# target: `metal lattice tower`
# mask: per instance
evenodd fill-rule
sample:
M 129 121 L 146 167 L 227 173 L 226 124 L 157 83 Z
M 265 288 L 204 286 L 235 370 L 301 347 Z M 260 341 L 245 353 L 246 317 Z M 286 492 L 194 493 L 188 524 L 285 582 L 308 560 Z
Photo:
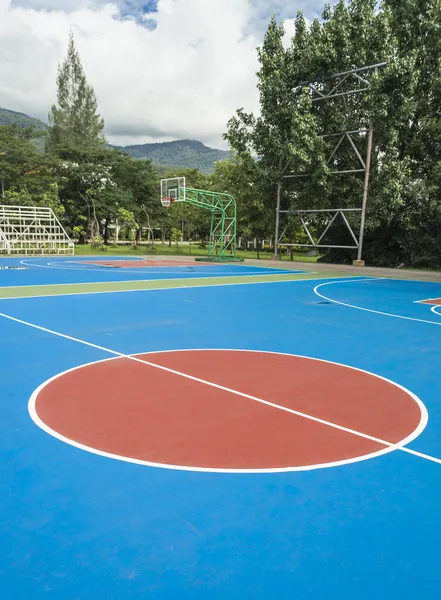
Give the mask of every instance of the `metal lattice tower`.
M 357 262 L 362 262 L 362 254 L 372 150 L 373 130 L 373 120 L 365 115 L 364 120 L 369 120 L 369 128 L 364 127 L 329 133 L 321 133 L 320 138 L 329 140 L 331 145 L 331 152 L 327 160 L 330 170 L 330 175 L 346 175 L 363 174 L 364 178 L 362 199 L 360 207 L 342 207 L 326 209 L 296 209 L 292 206 L 283 209 L 281 201 L 283 182 L 311 177 L 311 173 L 299 173 L 285 172 L 291 168 L 289 162 L 285 168 L 278 185 L 277 198 L 275 242 L 275 255 L 278 256 L 278 250 L 280 246 L 291 247 L 295 246 L 315 248 L 344 248 L 357 250 Z M 304 87 L 308 88 L 311 98 L 312 104 L 325 104 L 336 99 L 346 100 L 367 94 L 371 87 L 371 75 L 377 72 L 387 64 L 385 62 L 359 68 L 355 68 L 312 81 L 299 84 L 293 92 L 297 93 Z M 283 238 L 289 226 L 281 227 L 281 217 L 297 216 L 310 243 L 284 243 Z M 324 243 L 325 237 L 329 230 L 338 219 L 342 220 L 349 234 L 351 241 L 351 245 L 337 245 Z M 349 168 L 332 168 L 333 163 L 343 143 L 348 143 L 352 151 L 357 164 Z M 307 219 L 314 215 L 322 215 L 325 220 L 323 230 L 314 236 L 311 232 Z M 366 156 L 362 156 L 354 140 L 360 135 L 365 136 L 367 140 Z M 347 217 L 356 213 L 360 214 L 360 221 L 359 232 L 357 237 Z
M 74 254 L 74 245 L 51 208 L 0 205 L 0 253 L 7 254 Z

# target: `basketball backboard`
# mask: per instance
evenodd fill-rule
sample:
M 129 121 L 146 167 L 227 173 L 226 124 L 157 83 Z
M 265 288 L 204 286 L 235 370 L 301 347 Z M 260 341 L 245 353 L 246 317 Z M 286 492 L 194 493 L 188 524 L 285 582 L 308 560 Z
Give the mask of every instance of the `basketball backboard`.
M 169 206 L 173 202 L 180 202 L 185 201 L 185 177 L 176 177 L 174 178 L 162 179 L 160 183 L 161 185 L 161 203 L 165 206 Z

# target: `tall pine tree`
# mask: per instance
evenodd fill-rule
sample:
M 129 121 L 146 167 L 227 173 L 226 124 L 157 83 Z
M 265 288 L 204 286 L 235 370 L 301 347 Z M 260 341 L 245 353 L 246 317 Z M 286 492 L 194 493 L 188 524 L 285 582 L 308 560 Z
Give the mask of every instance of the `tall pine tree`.
M 49 114 L 50 129 L 47 138 L 47 150 L 56 152 L 71 151 L 82 153 L 99 148 L 105 143 L 104 132 L 104 122 L 97 111 L 97 100 L 92 86 L 88 84 L 83 68 L 80 56 L 76 48 L 73 34 L 70 35 L 67 55 L 62 65 L 58 67 L 57 86 L 57 105 L 53 105 Z

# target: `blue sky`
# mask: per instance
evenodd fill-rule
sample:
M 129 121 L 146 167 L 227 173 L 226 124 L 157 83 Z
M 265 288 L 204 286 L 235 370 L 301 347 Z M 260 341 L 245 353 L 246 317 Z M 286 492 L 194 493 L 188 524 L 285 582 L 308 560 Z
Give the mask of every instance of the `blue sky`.
M 154 12 L 157 10 L 158 0 L 38 0 L 12 0 L 11 3 L 13 7 L 19 7 L 32 8 L 42 10 L 61 10 L 72 11 L 80 7 L 86 7 L 90 8 L 110 3 L 115 4 L 119 8 L 121 16 L 131 16 L 138 18 L 140 14 Z M 250 4 L 256 9 L 256 20 L 261 24 L 267 23 L 274 12 L 281 19 L 293 18 L 298 10 L 302 10 L 307 18 L 310 19 L 320 15 L 324 4 L 324 0 L 249 0 Z
M 300 8 L 309 20 L 320 14 L 323 7 L 323 0 L 112 0 L 0 0 L 0 106 L 46 119 L 50 107 L 56 99 L 56 76 L 58 64 L 65 56 L 69 31 L 73 31 L 88 79 L 96 91 L 100 113 L 105 118 L 108 140 L 119 145 L 186 138 L 199 140 L 213 147 L 225 147 L 222 137 L 227 122 L 238 108 L 256 112 L 259 106 L 255 74 L 258 68 L 256 48 L 261 42 L 270 18 L 273 13 L 286 22 L 288 33 L 293 33 L 292 19 Z

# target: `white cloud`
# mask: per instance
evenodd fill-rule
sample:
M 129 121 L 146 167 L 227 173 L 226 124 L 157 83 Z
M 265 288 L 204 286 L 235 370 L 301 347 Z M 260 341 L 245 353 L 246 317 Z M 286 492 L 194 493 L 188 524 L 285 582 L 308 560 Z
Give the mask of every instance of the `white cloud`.
M 287 48 L 290 46 L 291 40 L 295 33 L 295 20 L 293 19 L 285 19 L 284 22 L 284 27 L 285 33 L 283 41 L 284 47 Z
M 39 10 L 61 10 L 67 12 L 74 11 L 83 8 L 88 8 L 93 9 L 108 3 L 112 1 L 110 0 L 11 0 L 11 6 L 16 7 L 29 8 Z M 114 0 L 113 4 L 117 5 L 123 13 L 132 12 L 137 12 L 144 7 L 154 8 L 156 5 L 156 0 Z
M 267 23 L 267 8 L 272 4 L 263 0 L 157 0 L 157 11 L 145 15 L 157 25 L 152 31 L 132 18 L 121 18 L 121 12 L 134 14 L 144 5 L 153 5 L 139 0 L 120 0 L 116 3 L 106 3 L 101 0 L 13 0 L 0 0 L 0 106 L 24 112 L 44 119 L 56 96 L 55 82 L 58 63 L 63 60 L 66 50 L 69 28 L 73 30 L 89 82 L 94 86 L 98 99 L 100 112 L 105 119 L 108 138 L 114 143 L 140 143 L 154 140 L 187 138 L 198 139 L 214 146 L 223 146 L 221 137 L 227 121 L 239 106 L 254 111 L 258 106 L 255 73 L 258 67 L 256 51 Z M 278 0 L 273 3 L 282 15 L 281 7 L 293 6 L 289 0 Z

